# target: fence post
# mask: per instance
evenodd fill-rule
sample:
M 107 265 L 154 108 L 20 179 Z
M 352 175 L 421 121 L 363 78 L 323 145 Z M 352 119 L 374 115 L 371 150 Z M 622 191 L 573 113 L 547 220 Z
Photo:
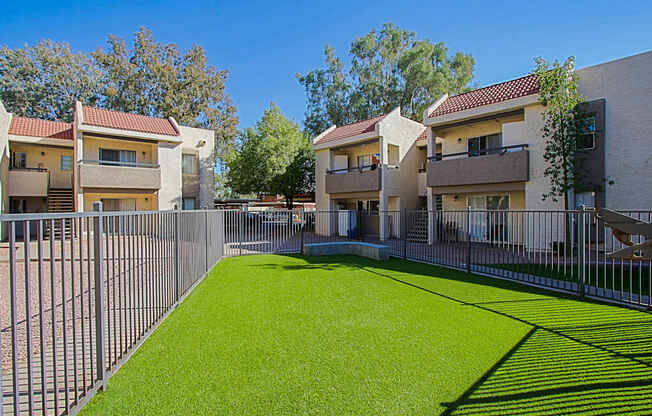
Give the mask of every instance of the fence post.
M 102 240 L 103 236 L 102 211 L 102 201 L 97 201 L 93 203 L 93 210 L 98 213 L 94 220 L 94 231 L 93 235 L 94 245 L 94 280 L 95 288 L 94 292 L 95 298 L 95 321 L 96 353 L 96 365 L 98 381 L 101 382 L 100 389 L 105 391 L 107 382 L 106 374 L 105 355 L 105 308 L 104 289 L 103 266 L 104 257 Z
M 407 251 L 408 229 L 408 220 L 407 209 L 404 208 L 402 212 L 403 216 L 403 226 L 400 228 L 403 228 L 403 242 L 404 240 L 403 249 L 403 259 L 407 259 Z
M 586 213 L 585 209 L 585 205 L 580 205 L 579 210 L 580 219 L 578 222 L 580 227 L 578 239 L 579 246 L 578 249 L 580 272 L 579 287 L 578 286 L 580 296 L 584 296 L 585 292 L 585 285 L 586 269 L 585 265 L 586 255 L 585 249 L 586 245 L 586 222 L 585 217 Z
M 240 211 L 237 211 L 238 215 L 238 221 L 239 247 L 239 256 L 242 256 L 243 235 L 243 212 L 245 212 L 241 209 Z
M 467 273 L 471 273 L 471 252 L 472 248 L 471 233 L 471 221 L 472 217 L 471 212 L 471 206 L 467 206 L 467 240 L 468 240 L 467 244 L 467 248 L 466 265 Z
M 181 272 L 180 249 L 180 212 L 178 208 L 177 208 L 174 213 L 174 259 L 175 269 L 174 273 L 175 277 L 175 303 L 179 301 L 180 297 L 180 276 Z
M 300 253 L 303 254 L 304 242 L 304 230 L 306 222 L 307 222 L 305 212 L 305 208 L 301 208 L 300 236 Z
M 209 230 L 208 227 L 208 212 L 206 209 L 204 217 L 205 221 L 205 272 L 207 273 L 209 268 L 208 249 L 209 244 L 208 243 L 209 240 L 208 235 Z

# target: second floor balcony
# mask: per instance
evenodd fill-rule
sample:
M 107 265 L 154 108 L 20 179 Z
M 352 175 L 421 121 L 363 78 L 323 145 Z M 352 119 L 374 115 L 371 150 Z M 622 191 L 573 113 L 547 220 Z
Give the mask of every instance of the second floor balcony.
M 11 167 L 8 173 L 8 196 L 13 197 L 48 197 L 49 180 L 50 176 L 48 170 L 43 168 L 15 168 Z
M 124 162 L 100 160 L 88 160 L 84 159 L 79 164 L 79 183 L 81 187 L 88 188 L 111 188 L 134 189 L 161 189 L 161 172 L 159 164 L 132 162 Z
M 330 194 L 337 193 L 347 193 L 358 192 L 379 191 L 381 188 L 381 167 L 378 165 L 364 165 L 364 166 L 348 168 L 344 169 L 328 170 L 326 174 L 326 192 Z
M 427 187 L 437 187 L 471 185 L 489 184 L 511 182 L 523 182 L 529 180 L 529 152 L 526 144 L 521 144 L 473 151 L 439 155 L 428 158 L 427 171 Z

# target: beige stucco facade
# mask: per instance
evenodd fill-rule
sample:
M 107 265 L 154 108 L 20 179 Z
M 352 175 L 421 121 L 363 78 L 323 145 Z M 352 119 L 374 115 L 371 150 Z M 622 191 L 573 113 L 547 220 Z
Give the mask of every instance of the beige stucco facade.
M 357 209 L 360 200 L 364 205 L 370 201 L 375 203 L 380 214 L 377 232 L 383 240 L 393 234 L 393 229 L 399 230 L 401 225 L 389 219 L 389 211 L 397 211 L 416 208 L 418 199 L 416 178 L 418 173 L 420 156 L 415 143 L 416 138 L 424 131 L 423 125 L 401 116 L 399 107 L 386 115 L 376 123 L 372 132 L 344 138 L 324 144 L 318 144 L 320 137 L 316 138 L 313 146 L 316 156 L 316 191 L 315 195 L 317 211 L 334 211 L 340 209 Z M 358 156 L 373 157 L 374 170 L 365 166 L 362 172 L 356 169 L 331 173 L 328 172 L 340 167 L 335 159 L 344 157 L 347 168 L 358 168 Z M 333 227 L 320 226 L 324 231 Z M 328 221 L 329 216 L 324 216 L 324 221 Z
M 604 166 L 605 178 L 590 178 L 600 184 L 605 196 L 596 199 L 596 203 L 603 203 L 606 207 L 614 209 L 652 209 L 652 194 L 643 190 L 647 189 L 650 181 L 644 173 L 652 169 L 652 146 L 648 135 L 652 128 L 652 119 L 648 114 L 652 104 L 652 51 L 577 70 L 580 91 L 588 103 L 605 101 L 604 126 L 598 126 L 604 139 L 605 153 L 596 155 Z M 478 169 L 487 177 L 485 186 L 464 185 L 430 189 L 429 196 L 431 202 L 434 194 L 443 194 L 443 209 L 458 207 L 447 194 L 458 195 L 457 201 L 465 201 L 464 195 L 489 191 L 493 184 L 496 192 L 522 192 L 513 188 L 521 185 L 524 189 L 524 210 L 559 210 L 564 208 L 563 202 L 542 198 L 550 189 L 549 179 L 544 173 L 547 165 L 543 157 L 546 142 L 542 137 L 543 120 L 542 115 L 543 108 L 536 94 L 431 118 L 425 117 L 424 124 L 429 127 L 428 153 L 431 157 L 435 152 L 434 147 L 439 144 L 444 155 L 468 151 L 468 138 L 501 134 L 501 146 L 527 145 L 528 157 L 528 178 L 520 183 L 507 184 L 495 180 L 503 166 L 497 163 L 493 172 L 486 165 Z M 459 174 L 438 182 L 453 185 L 457 181 L 464 182 Z M 465 154 L 457 157 L 468 159 Z
M 156 134 L 122 128 L 103 127 L 85 122 L 81 104 L 77 102 L 74 113 L 74 122 L 69 125 L 70 136 L 32 136 L 10 133 L 13 116 L 0 104 L 0 211 L 7 214 L 13 205 L 24 212 L 41 212 L 59 210 L 90 211 L 95 201 L 105 201 L 112 209 L 165 210 L 183 207 L 183 198 L 192 198 L 196 209 L 212 207 L 214 198 L 214 131 L 177 125 L 173 119 L 158 119 L 170 123 L 177 135 Z M 195 169 L 189 174 L 182 173 L 182 154 L 192 154 L 196 159 Z M 10 169 L 11 153 L 16 153 L 17 164 Z M 51 194 L 56 191 L 56 205 L 50 204 Z M 29 122 L 34 119 L 23 119 L 21 123 Z M 102 158 L 101 152 L 108 151 Z M 41 130 L 35 127 L 35 134 Z

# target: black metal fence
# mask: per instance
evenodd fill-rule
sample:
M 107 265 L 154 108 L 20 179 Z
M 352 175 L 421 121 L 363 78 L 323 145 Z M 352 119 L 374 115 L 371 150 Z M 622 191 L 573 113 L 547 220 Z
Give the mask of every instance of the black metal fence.
M 400 211 L 359 211 L 349 210 L 327 211 L 275 211 L 257 212 L 225 211 L 227 256 L 262 253 L 299 253 L 305 244 L 332 241 L 363 241 L 386 244 L 392 256 L 429 263 L 481 274 L 613 301 L 647 307 L 652 306 L 652 269 L 650 261 L 609 259 L 608 254 L 624 247 L 591 209 L 563 211 L 525 211 L 469 210 L 453 211 L 404 210 Z M 628 211 L 621 213 L 649 223 L 652 218 L 652 211 Z M 638 235 L 633 242 L 639 244 L 643 240 Z
M 102 212 L 98 204 L 96 212 L 60 214 L 24 214 L 0 216 L 10 238 L 0 266 L 3 278 L 0 283 L 0 343 L 2 362 L 2 404 L 0 414 L 66 414 L 78 410 L 97 390 L 105 387 L 108 379 L 130 356 L 149 334 L 224 255 L 224 211 Z M 16 238 L 18 228 L 23 231 L 21 241 Z
M 624 247 L 592 210 L 554 211 L 345 211 L 241 211 L 100 212 L 96 212 L 57 214 L 21 214 L 0 216 L 4 228 L 9 230 L 9 242 L 0 262 L 0 338 L 2 414 L 64 414 L 78 410 L 108 380 L 165 317 L 222 257 L 268 253 L 300 253 L 306 244 L 339 241 L 359 241 L 386 244 L 393 256 L 577 294 L 644 307 L 652 306 L 652 265 L 650 261 L 609 259 L 608 253 Z M 623 213 L 648 223 L 652 218 L 652 211 L 632 211 Z

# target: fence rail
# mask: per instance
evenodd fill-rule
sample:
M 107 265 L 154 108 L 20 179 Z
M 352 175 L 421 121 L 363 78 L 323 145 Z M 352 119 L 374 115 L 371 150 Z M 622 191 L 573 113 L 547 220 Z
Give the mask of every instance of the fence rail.
M 650 261 L 611 260 L 607 254 L 624 247 L 592 210 L 552 211 L 493 211 L 489 210 L 427 211 L 327 211 L 279 210 L 252 212 L 238 210 L 135 212 L 102 212 L 99 205 L 94 212 L 55 214 L 21 214 L 0 216 L 3 228 L 8 230 L 8 248 L 2 253 L 0 291 L 0 338 L 2 414 L 59 415 L 77 411 L 97 390 L 105 388 L 108 378 L 124 363 L 151 332 L 222 257 L 267 253 L 300 253 L 305 244 L 335 241 L 365 241 L 387 244 L 392 256 L 424 262 L 581 295 L 645 307 L 652 307 L 652 265 Z M 625 214 L 650 223 L 652 211 L 630 211 Z M 643 242 L 637 236 L 633 243 Z

